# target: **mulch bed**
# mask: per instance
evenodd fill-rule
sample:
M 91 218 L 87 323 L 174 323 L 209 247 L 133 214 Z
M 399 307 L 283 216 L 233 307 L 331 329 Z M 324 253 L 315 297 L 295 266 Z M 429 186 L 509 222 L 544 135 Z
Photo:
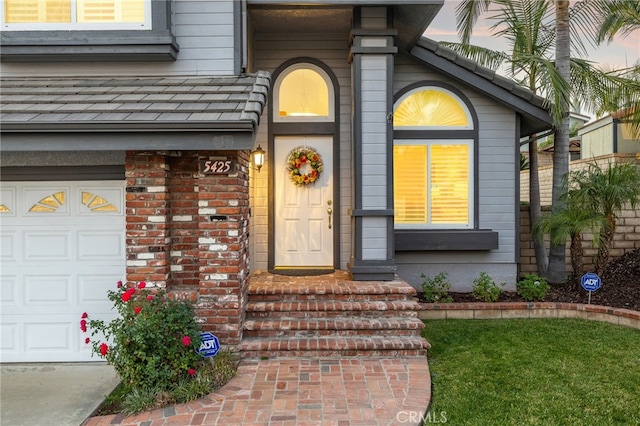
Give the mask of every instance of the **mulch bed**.
M 636 249 L 610 262 L 601 275 L 602 287 L 591 294 L 591 304 L 635 310 L 640 311 L 640 249 Z M 581 288 L 577 291 L 571 283 L 559 285 L 553 285 L 546 298 L 545 302 L 588 303 L 588 293 Z M 479 302 L 469 293 L 461 293 L 451 292 L 450 294 L 456 303 Z M 503 302 L 525 302 L 522 298 L 514 292 L 503 292 L 498 301 Z

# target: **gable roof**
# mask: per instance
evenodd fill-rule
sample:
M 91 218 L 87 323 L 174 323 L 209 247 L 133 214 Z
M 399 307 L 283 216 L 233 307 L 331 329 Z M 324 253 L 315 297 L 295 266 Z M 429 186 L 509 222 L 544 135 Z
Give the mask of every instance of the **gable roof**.
M 481 66 L 477 63 L 439 44 L 435 41 L 423 36 L 410 51 L 411 55 L 425 65 L 468 87 L 472 88 L 518 112 L 521 116 L 521 136 L 526 136 L 550 129 L 553 121 L 546 107 L 547 101 L 530 90 L 505 77 L 498 75 L 495 71 Z
M 20 149 L 12 143 L 20 133 L 46 133 L 50 136 L 60 133 L 88 131 L 94 134 L 105 132 L 171 132 L 177 130 L 209 134 L 207 149 L 216 148 L 211 145 L 211 133 L 229 132 L 244 135 L 243 142 L 220 148 L 233 149 L 251 148 L 270 85 L 270 76 L 266 71 L 254 74 L 229 77 L 156 77 L 130 78 L 13 78 L 1 79 L 0 103 L 3 139 L 3 150 Z M 201 142 L 191 147 L 188 142 L 189 136 L 181 137 L 179 146 L 171 148 L 162 144 L 157 149 L 200 149 Z M 119 141 L 114 141 L 105 149 L 123 149 Z M 251 139 L 251 143 L 247 144 L 247 138 Z M 130 150 L 135 146 L 125 146 Z

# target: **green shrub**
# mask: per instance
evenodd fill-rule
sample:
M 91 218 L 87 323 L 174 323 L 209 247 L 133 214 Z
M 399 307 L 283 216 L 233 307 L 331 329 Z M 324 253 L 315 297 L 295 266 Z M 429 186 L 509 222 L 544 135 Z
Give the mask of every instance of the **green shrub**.
M 486 302 L 493 302 L 497 301 L 502 291 L 502 287 L 504 287 L 506 283 L 496 284 L 495 282 L 489 275 L 484 272 L 481 272 L 478 278 L 473 281 L 472 296 L 478 300 Z
M 454 301 L 448 293 L 452 285 L 447 280 L 447 275 L 445 272 L 441 272 L 433 278 L 427 277 L 423 274 L 420 275 L 423 280 L 422 286 L 425 301 L 429 303 L 449 303 Z
M 235 374 L 237 363 L 231 353 L 224 355 L 222 351 L 215 356 L 221 360 L 205 359 L 195 351 L 201 345 L 200 329 L 196 322 L 192 306 L 189 302 L 169 299 L 164 291 L 159 289 L 150 290 L 143 281 L 134 287 L 127 288 L 119 281 L 117 291 L 108 290 L 108 298 L 113 302 L 119 316 L 110 322 L 90 318 L 86 312 L 82 314 L 80 325 L 82 331 L 92 335 L 84 340 L 86 344 L 91 344 L 93 353 L 105 359 L 111 365 L 122 380 L 121 385 L 119 410 L 128 414 L 177 402 L 185 402 L 205 395 L 214 390 L 214 386 L 221 386 Z M 222 360 L 229 361 L 222 367 L 215 365 Z
M 521 281 L 516 284 L 516 292 L 527 301 L 533 301 L 537 300 L 541 301 L 545 298 L 550 286 L 543 277 L 538 276 L 534 274 L 527 274 Z

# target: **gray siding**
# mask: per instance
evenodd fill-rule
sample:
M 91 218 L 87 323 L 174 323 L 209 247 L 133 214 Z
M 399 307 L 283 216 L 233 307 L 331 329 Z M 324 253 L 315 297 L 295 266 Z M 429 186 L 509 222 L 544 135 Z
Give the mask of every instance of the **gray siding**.
M 479 126 L 479 136 L 478 169 L 476 173 L 479 180 L 478 203 L 479 229 L 491 229 L 499 233 L 499 249 L 490 251 L 470 252 L 450 252 L 396 253 L 396 260 L 401 276 L 417 287 L 422 282 L 421 273 L 432 276 L 440 272 L 447 272 L 455 290 L 466 290 L 471 288 L 472 281 L 484 270 L 498 282 L 504 281 L 509 285 L 513 286 L 517 277 L 516 230 L 516 171 L 519 166 L 516 162 L 516 117 L 513 111 L 484 96 L 459 84 L 451 83 L 469 99 L 478 116 Z M 414 62 L 406 56 L 398 56 L 395 64 L 394 93 L 412 83 L 425 80 L 436 81 L 446 81 L 443 77 Z
M 362 157 L 361 161 L 362 175 L 362 209 L 366 210 L 387 209 L 387 203 L 387 129 L 386 125 L 387 105 L 387 59 L 385 55 L 362 55 L 361 64 L 361 78 L 363 86 L 368 89 L 361 92 L 362 106 L 361 132 L 362 136 Z M 387 259 L 387 218 L 373 217 L 362 217 L 362 260 L 374 260 Z
M 71 64 L 61 63 L 1 63 L 0 68 L 3 77 L 46 76 L 103 76 L 107 75 L 112 77 L 133 75 L 140 76 L 167 75 L 234 75 L 234 0 L 174 0 L 172 22 L 175 35 L 180 48 L 176 62 L 119 62 L 115 63 L 95 62 L 79 62 Z
M 304 57 L 314 58 L 327 64 L 337 77 L 340 87 L 340 143 L 340 182 L 336 182 L 340 189 L 341 206 L 340 253 L 340 268 L 345 269 L 351 253 L 351 218 L 347 211 L 351 205 L 351 111 L 350 91 L 351 81 L 350 65 L 347 61 L 349 49 L 347 33 L 331 34 L 316 34 L 312 33 L 300 34 L 285 33 L 279 34 L 263 34 L 259 33 L 254 35 L 252 54 L 250 60 L 256 70 L 264 70 L 272 72 L 283 63 L 293 58 Z M 252 205 L 252 216 L 254 223 L 252 247 L 252 270 L 268 269 L 268 203 L 267 184 L 269 163 L 256 176 Z M 267 116 L 263 115 L 257 137 L 256 144 L 260 143 L 263 148 L 268 144 Z M 271 113 L 267 107 L 264 114 Z

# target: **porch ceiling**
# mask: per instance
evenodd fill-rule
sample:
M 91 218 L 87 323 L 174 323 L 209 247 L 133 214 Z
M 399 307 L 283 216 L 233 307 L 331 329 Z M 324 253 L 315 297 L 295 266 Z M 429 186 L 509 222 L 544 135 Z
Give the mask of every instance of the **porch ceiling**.
M 305 6 L 294 2 L 263 0 L 250 0 L 248 12 L 252 27 L 256 33 L 348 33 L 351 29 L 353 6 L 393 6 L 394 27 L 398 32 L 398 45 L 401 50 L 408 50 L 420 37 L 442 6 L 444 0 L 400 1 L 346 1 L 328 0 L 320 2 L 305 2 Z

